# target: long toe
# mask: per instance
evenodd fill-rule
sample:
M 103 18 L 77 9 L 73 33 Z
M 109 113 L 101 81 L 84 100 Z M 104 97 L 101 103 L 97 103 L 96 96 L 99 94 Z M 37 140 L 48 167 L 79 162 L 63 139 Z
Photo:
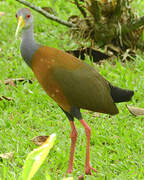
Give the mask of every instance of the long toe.
M 85 167 L 85 174 L 89 175 L 93 175 L 92 174 L 91 170 L 95 172 L 97 172 L 97 170 L 96 169 L 91 167 L 90 165 L 89 167 Z

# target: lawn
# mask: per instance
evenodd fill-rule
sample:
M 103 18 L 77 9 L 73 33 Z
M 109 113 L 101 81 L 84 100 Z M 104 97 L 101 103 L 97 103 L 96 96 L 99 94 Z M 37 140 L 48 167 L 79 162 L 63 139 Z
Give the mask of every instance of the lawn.
M 41 135 L 49 135 L 53 133 L 57 134 L 56 142 L 48 157 L 33 179 L 36 180 L 46 180 L 46 174 L 49 173 L 52 179 L 62 179 L 67 169 L 70 146 L 70 127 L 69 122 L 66 117 L 56 103 L 47 96 L 35 78 L 32 72 L 22 59 L 19 51 L 20 41 L 20 33 L 18 39 L 15 38 L 15 32 L 17 24 L 15 16 L 16 10 L 23 6 L 16 1 L 8 0 L 0 1 L 0 11 L 5 12 L 5 16 L 0 16 L 0 79 L 2 82 L 0 85 L 0 97 L 4 96 L 13 98 L 12 102 L 5 100 L 0 101 L 0 154 L 11 152 L 15 153 L 13 159 L 0 159 L 0 177 L 4 180 L 16 180 L 20 177 L 27 154 L 37 147 L 31 140 L 33 137 Z M 118 59 L 113 59 L 113 61 L 107 61 L 100 65 L 94 65 L 104 77 L 114 84 L 121 87 L 135 90 L 135 95 L 131 102 L 118 104 L 119 114 L 115 116 L 94 113 L 82 110 L 84 119 L 90 126 L 92 130 L 91 145 L 91 165 L 97 169 L 98 173 L 93 173 L 93 176 L 85 176 L 86 180 L 104 179 L 109 180 L 113 179 L 120 180 L 131 180 L 135 179 L 140 180 L 144 179 L 144 120 L 142 116 L 136 117 L 130 114 L 125 105 L 129 104 L 140 107 L 144 107 L 144 56 L 141 52 L 137 52 L 137 56 L 131 61 L 123 63 Z M 60 49 L 69 49 L 77 47 L 74 41 L 70 40 L 67 32 L 67 28 L 52 21 L 47 19 L 39 14 L 33 11 L 35 19 L 35 36 L 36 40 L 43 44 Z M 84 172 L 85 152 L 86 139 L 84 130 L 78 121 L 75 121 L 78 132 L 78 137 L 75 156 L 73 176 L 75 179 Z M 39 6 L 54 5 L 55 9 L 58 13 L 59 17 L 66 20 L 67 14 L 70 16 L 76 9 L 64 0 L 52 0 L 48 2 L 43 0 L 34 2 L 36 1 L 29 1 L 34 3 Z M 19 78 L 22 77 L 26 79 L 25 83 L 19 82 L 14 86 L 4 84 L 4 80 L 10 78 Z M 34 83 L 28 83 L 32 79 Z M 142 14 L 142 7 L 139 12 Z M 135 6 L 138 4 L 135 2 Z

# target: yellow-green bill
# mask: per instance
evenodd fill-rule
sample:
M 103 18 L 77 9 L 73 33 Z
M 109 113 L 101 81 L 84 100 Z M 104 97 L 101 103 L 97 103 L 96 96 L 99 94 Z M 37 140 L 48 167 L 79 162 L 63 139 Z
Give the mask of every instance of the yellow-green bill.
M 18 23 L 15 35 L 17 37 L 19 30 L 25 26 L 25 21 L 23 17 L 21 15 L 18 19 Z

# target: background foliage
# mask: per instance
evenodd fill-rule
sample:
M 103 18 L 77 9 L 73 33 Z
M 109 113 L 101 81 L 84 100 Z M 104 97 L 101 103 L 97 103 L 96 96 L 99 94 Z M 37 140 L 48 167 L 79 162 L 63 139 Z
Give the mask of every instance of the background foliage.
M 22 60 L 19 49 L 20 41 L 20 35 L 17 41 L 14 37 L 17 24 L 15 14 L 18 8 L 23 7 L 22 5 L 12 0 L 0 1 L 0 11 L 5 12 L 5 15 L 0 17 L 0 80 L 3 82 L 0 85 L 0 96 L 12 97 L 14 101 L 0 100 L 0 154 L 4 154 L 8 152 L 14 152 L 14 157 L 11 159 L 0 159 L 0 175 L 2 179 L 15 180 L 20 176 L 25 159 L 28 153 L 36 147 L 31 140 L 34 136 L 43 135 L 49 135 L 55 132 L 57 135 L 57 140 L 47 159 L 33 179 L 37 180 L 45 178 L 48 171 L 52 179 L 61 179 L 64 175 L 66 171 L 69 157 L 70 141 L 70 128 L 69 123 L 65 116 L 55 102 L 50 99 L 42 89 L 36 80 L 32 72 Z M 92 128 L 91 149 L 91 163 L 99 172 L 90 176 L 86 176 L 86 179 L 121 179 L 125 180 L 132 179 L 144 179 L 144 151 L 143 130 L 144 124 L 143 117 L 135 117 L 130 115 L 124 104 L 117 104 L 120 112 L 117 116 L 110 116 L 103 114 L 92 113 L 84 110 L 82 110 L 84 118 Z M 91 64 L 104 76 L 115 85 L 121 87 L 135 90 L 135 95 L 133 99 L 129 104 L 144 107 L 144 60 L 144 56 L 141 52 L 137 52 L 137 56 L 133 61 L 122 64 L 119 59 L 114 59 L 110 62 L 104 62 L 99 65 Z M 67 32 L 67 28 L 47 19 L 33 11 L 35 19 L 35 36 L 36 40 L 43 44 L 61 49 L 70 49 L 76 47 L 74 41 L 70 39 Z M 75 179 L 84 172 L 85 152 L 86 139 L 85 138 L 85 133 L 80 123 L 76 120 L 75 122 L 77 127 L 79 136 L 76 150 L 73 175 Z M 67 0 L 31 1 L 40 6 L 53 6 L 61 18 L 66 19 L 67 14 L 79 13 Z M 5 85 L 3 80 L 10 78 L 16 78 L 23 77 L 27 79 L 34 79 L 34 82 L 31 84 L 27 81 L 23 83 L 18 82 L 16 86 Z M 140 7 L 137 12 L 143 14 L 143 1 L 134 1 L 134 8 Z M 86 61 L 90 63 L 88 59 Z

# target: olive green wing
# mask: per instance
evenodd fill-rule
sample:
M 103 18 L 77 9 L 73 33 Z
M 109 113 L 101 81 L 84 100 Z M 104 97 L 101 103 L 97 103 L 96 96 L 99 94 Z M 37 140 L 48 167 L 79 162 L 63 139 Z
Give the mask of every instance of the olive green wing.
M 71 106 L 72 107 L 76 107 L 104 113 L 111 114 L 116 114 L 118 113 L 118 109 L 114 103 L 112 98 L 110 94 L 110 90 L 109 83 L 93 68 L 87 64 L 83 62 L 81 62 L 79 67 L 72 69 L 60 66 L 55 66 L 53 70 L 53 77 L 62 89 L 64 94 Z

